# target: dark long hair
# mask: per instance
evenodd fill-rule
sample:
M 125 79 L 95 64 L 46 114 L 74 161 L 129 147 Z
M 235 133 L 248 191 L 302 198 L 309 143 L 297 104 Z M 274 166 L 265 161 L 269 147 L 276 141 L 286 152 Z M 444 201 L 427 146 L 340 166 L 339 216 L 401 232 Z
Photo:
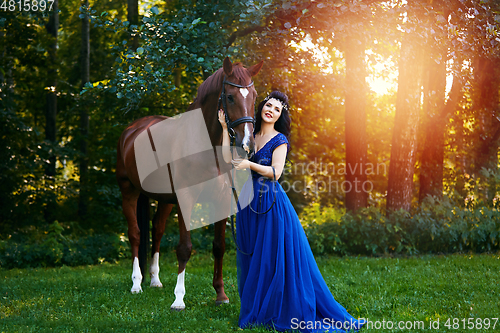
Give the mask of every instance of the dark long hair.
M 288 96 L 280 91 L 272 91 L 264 100 L 259 103 L 255 116 L 256 120 L 254 131 L 254 133 L 260 132 L 262 119 L 261 114 L 263 107 L 268 100 L 272 98 L 279 100 L 283 105 L 281 114 L 279 118 L 274 125 L 274 128 L 286 136 L 290 143 L 291 122 L 289 110 Z

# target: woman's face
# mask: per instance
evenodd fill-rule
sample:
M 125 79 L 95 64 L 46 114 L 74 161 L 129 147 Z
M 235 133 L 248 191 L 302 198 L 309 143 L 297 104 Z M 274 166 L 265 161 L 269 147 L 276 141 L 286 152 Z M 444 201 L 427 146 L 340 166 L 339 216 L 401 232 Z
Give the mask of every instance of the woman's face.
M 265 103 L 262 109 L 261 114 L 262 121 L 273 124 L 278 120 L 281 115 L 282 111 L 282 105 L 280 101 L 276 99 L 272 98 Z

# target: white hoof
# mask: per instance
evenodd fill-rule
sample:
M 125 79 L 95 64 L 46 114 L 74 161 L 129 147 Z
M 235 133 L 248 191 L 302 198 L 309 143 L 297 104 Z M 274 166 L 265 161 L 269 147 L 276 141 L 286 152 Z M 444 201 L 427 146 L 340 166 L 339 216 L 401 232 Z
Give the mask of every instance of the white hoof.
M 171 311 L 175 311 L 179 312 L 185 310 L 185 307 L 171 307 Z
M 163 286 L 159 279 L 155 280 L 153 280 L 153 277 L 150 284 L 150 287 L 159 288 L 163 288 Z
M 131 290 L 131 293 L 134 294 L 142 293 L 143 291 L 141 286 L 140 285 L 138 286 L 133 286 Z
M 181 311 L 185 309 L 185 305 L 183 301 L 178 302 L 178 300 L 176 300 L 171 306 L 171 310 L 176 311 Z

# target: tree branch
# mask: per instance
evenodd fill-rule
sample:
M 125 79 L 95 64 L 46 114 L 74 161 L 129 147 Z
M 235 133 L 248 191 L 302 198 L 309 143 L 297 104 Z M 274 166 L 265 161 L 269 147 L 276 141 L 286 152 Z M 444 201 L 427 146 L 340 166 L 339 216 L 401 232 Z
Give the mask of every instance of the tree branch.
M 227 44 L 224 46 L 227 48 L 231 46 L 238 37 L 242 37 L 252 33 L 255 32 L 261 32 L 267 28 L 269 21 L 270 21 L 268 17 L 264 26 L 256 25 L 251 26 L 246 28 L 242 30 L 238 30 L 232 33 L 228 40 Z
M 229 38 L 227 43 L 225 46 L 226 48 L 232 45 L 238 37 L 243 37 L 254 32 L 261 32 L 268 28 L 269 28 L 271 20 L 285 21 L 289 21 L 290 17 L 296 17 L 297 15 L 301 15 L 304 9 L 308 9 L 313 5 L 310 3 L 304 3 L 303 6 L 297 7 L 297 6 L 291 11 L 287 11 L 280 8 L 275 11 L 268 16 L 263 26 L 259 25 L 254 25 L 238 31 L 233 32 Z

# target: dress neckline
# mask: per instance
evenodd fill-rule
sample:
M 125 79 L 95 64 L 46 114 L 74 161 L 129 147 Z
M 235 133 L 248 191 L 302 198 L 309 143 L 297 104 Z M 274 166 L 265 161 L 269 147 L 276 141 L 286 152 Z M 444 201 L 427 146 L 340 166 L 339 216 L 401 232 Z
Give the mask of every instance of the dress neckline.
M 280 132 L 279 132 L 271 138 L 257 151 L 254 153 L 256 154 L 261 151 L 264 147 L 276 137 L 280 134 L 282 133 Z M 255 133 L 254 136 L 255 138 Z

